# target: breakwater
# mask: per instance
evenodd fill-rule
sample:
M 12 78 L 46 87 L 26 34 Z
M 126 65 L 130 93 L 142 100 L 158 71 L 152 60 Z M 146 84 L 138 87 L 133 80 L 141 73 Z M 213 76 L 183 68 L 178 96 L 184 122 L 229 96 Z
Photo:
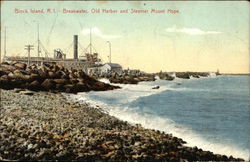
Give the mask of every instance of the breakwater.
M 119 87 L 106 84 L 86 75 L 82 70 L 68 69 L 63 66 L 59 65 L 53 65 L 45 64 L 42 66 L 38 66 L 34 64 L 28 67 L 26 64 L 18 62 L 13 62 L 9 63 L 5 62 L 0 64 L 0 88 L 6 89 L 21 88 L 29 89 L 35 91 L 43 91 L 60 92 L 75 93 L 79 92 L 98 91 L 112 90 Z

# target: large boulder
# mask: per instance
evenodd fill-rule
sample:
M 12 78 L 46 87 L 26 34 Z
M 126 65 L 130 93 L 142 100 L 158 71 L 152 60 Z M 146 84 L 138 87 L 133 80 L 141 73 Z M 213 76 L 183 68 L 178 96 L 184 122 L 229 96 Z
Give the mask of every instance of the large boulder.
M 1 64 L 1 68 L 2 66 L 3 70 L 8 71 L 13 71 L 17 69 L 17 67 L 11 65 L 5 64 Z
M 80 91 L 86 92 L 90 90 L 88 86 L 85 84 L 80 82 L 76 84 L 76 89 Z
M 112 83 L 121 83 L 121 80 L 120 80 L 113 78 L 109 78 L 109 81 Z
M 39 90 L 40 88 L 40 83 L 36 80 L 32 82 L 27 86 L 32 90 Z
M 46 90 L 51 90 L 55 88 L 55 84 L 57 84 L 51 79 L 45 79 L 41 85 L 43 89 L 44 88 Z
M 60 75 L 53 71 L 49 71 L 48 73 L 48 77 L 54 79 L 55 78 L 59 78 L 60 76 Z
M 190 79 L 190 77 L 188 73 L 184 72 L 176 72 L 176 77 L 184 79 Z
M 25 74 L 23 73 L 19 70 L 15 70 L 14 73 L 14 77 L 15 79 L 19 79 L 24 81 L 28 81 L 30 79 L 30 75 Z
M 79 82 L 78 79 L 74 78 L 72 79 L 70 79 L 70 83 L 73 84 L 75 84 Z
M 169 75 L 167 76 L 166 76 L 165 80 L 171 81 L 175 79 L 175 77 Z
M 2 62 L 1 65 L 11 65 L 7 62 Z
M 170 75 L 167 73 L 161 73 L 159 76 L 160 79 L 165 80 L 171 81 L 174 80 L 174 77 Z
M 9 75 L 7 75 L 9 79 L 15 79 L 17 77 L 11 72 L 9 73 L 7 74 Z
M 33 64 L 27 68 L 31 69 L 37 69 L 37 65 L 36 64 Z
M 40 81 L 41 79 L 41 78 L 38 74 L 34 73 L 31 73 L 30 76 L 30 80 L 31 82 L 35 80 Z
M 64 84 L 65 92 L 70 93 L 77 93 L 78 92 L 77 87 L 76 85 L 72 84 L 66 84 L 65 86 Z
M 43 69 L 40 69 L 37 71 L 39 75 L 42 79 L 44 79 L 48 78 L 48 76 L 47 72 L 42 70 Z
M 200 78 L 198 74 L 199 73 L 193 73 L 189 75 L 193 76 L 192 77 L 196 78 Z
M 70 73 L 69 76 L 70 80 L 71 79 L 77 78 L 77 77 L 74 73 Z
M 65 73 L 61 75 L 61 78 L 64 79 L 70 79 L 70 78 L 67 73 Z
M 58 70 L 64 71 L 64 66 L 60 65 L 58 65 L 56 66 L 60 69 Z
M 25 70 L 27 66 L 27 65 L 23 63 L 18 62 L 14 64 L 15 67 Z
M 63 85 L 68 83 L 69 81 L 66 79 L 53 79 L 53 81 L 57 84 L 63 84 Z
M 2 88 L 2 84 L 4 86 L 5 85 L 9 82 L 9 78 L 8 75 L 2 75 L 0 78 L 0 84 Z
M 11 72 L 11 71 L 4 67 L 0 66 L 0 76 L 5 75 L 9 75 L 7 74 Z
M 56 72 L 61 69 L 57 66 L 59 65 L 53 65 L 52 67 L 52 71 L 55 72 Z
M 199 72 L 198 75 L 204 77 L 208 77 L 210 74 L 206 72 Z

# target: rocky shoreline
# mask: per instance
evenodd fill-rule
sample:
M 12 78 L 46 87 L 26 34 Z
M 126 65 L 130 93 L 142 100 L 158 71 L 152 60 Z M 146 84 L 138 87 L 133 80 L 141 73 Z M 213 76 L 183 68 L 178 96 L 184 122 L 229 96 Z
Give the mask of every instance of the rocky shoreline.
M 14 61 L 9 63 L 8 62 L 4 62 L 0 64 L 0 88 L 7 89 L 19 88 L 23 88 L 35 91 L 63 92 L 72 93 L 94 91 L 100 91 L 111 90 L 115 89 L 119 87 L 106 84 L 86 75 L 82 70 L 70 69 L 64 68 L 64 66 L 59 65 L 55 65 L 45 64 L 41 66 L 34 65 L 28 66 L 24 63 Z
M 110 83 L 130 84 L 138 84 L 139 82 L 148 81 L 153 81 L 157 80 L 154 78 L 157 76 L 162 80 L 172 81 L 173 80 L 176 78 L 189 79 L 192 77 L 197 78 L 204 77 L 208 77 L 210 74 L 207 72 L 175 72 L 175 76 L 174 76 L 167 72 L 158 72 L 160 73 L 147 74 L 149 73 L 137 74 L 124 74 L 118 75 L 117 73 L 113 73 L 109 75 L 103 75 L 99 76 L 97 75 L 93 75 L 94 78 L 99 79 L 104 78 L 109 79 Z M 215 74 L 218 75 L 220 74 Z
M 152 74 L 147 73 L 143 73 L 127 74 L 129 73 L 119 74 L 114 72 L 110 74 L 102 75 L 93 74 L 92 76 L 89 76 L 81 70 L 72 69 L 67 69 L 60 65 L 55 65 L 45 64 L 41 66 L 38 66 L 34 64 L 30 66 L 20 62 L 4 62 L 0 64 L 0 88 L 7 89 L 20 88 L 24 88 L 35 91 L 65 92 L 69 93 L 86 92 L 93 90 L 98 91 L 112 90 L 120 87 L 118 87 L 98 81 L 98 79 L 104 78 L 109 79 L 110 83 L 131 84 L 137 84 L 143 81 L 155 81 L 157 76 L 162 80 L 172 81 L 176 78 L 189 79 L 192 77 L 198 78 L 203 77 L 208 77 L 210 74 L 207 72 L 175 72 L 175 76 L 174 76 L 167 72 L 152 73 Z M 217 72 L 216 75 L 220 75 Z
M 188 147 L 184 146 L 185 142 L 181 139 L 159 131 L 142 128 L 140 125 L 131 125 L 126 122 L 120 120 L 105 113 L 100 109 L 92 108 L 88 105 L 83 103 L 73 103 L 69 101 L 61 93 L 39 92 L 26 93 L 18 89 L 13 90 L 1 90 L 0 125 L 0 160 L 8 161 L 13 160 L 91 160 L 126 161 L 142 160 L 147 161 L 153 160 L 164 161 L 243 161 L 243 159 L 239 159 L 222 155 L 218 155 L 208 151 L 204 151 L 196 147 Z

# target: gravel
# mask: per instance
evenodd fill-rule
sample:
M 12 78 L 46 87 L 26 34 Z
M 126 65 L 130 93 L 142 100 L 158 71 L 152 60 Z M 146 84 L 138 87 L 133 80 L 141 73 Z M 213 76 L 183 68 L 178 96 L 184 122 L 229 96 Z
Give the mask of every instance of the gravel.
M 223 155 L 218 155 L 208 151 L 204 151 L 195 147 L 187 147 L 183 145 L 186 142 L 181 139 L 165 133 L 155 130 L 144 129 L 139 125 L 134 126 L 109 115 L 98 109 L 94 108 L 87 104 L 83 103 L 73 103 L 69 101 L 60 93 L 36 92 L 18 89 L 12 90 L 1 90 L 0 119 L 0 160 L 93 160 L 108 160 L 112 161 L 117 160 L 122 161 L 126 160 L 130 161 L 139 160 L 180 161 L 207 160 L 231 161 L 239 160 L 243 161 L 243 159 L 237 159 Z

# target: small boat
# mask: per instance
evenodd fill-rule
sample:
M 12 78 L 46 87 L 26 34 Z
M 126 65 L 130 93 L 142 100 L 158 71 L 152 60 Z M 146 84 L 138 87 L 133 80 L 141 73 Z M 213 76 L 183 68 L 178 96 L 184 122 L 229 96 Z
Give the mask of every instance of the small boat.
M 156 86 L 151 89 L 159 89 L 160 87 L 161 86 Z

